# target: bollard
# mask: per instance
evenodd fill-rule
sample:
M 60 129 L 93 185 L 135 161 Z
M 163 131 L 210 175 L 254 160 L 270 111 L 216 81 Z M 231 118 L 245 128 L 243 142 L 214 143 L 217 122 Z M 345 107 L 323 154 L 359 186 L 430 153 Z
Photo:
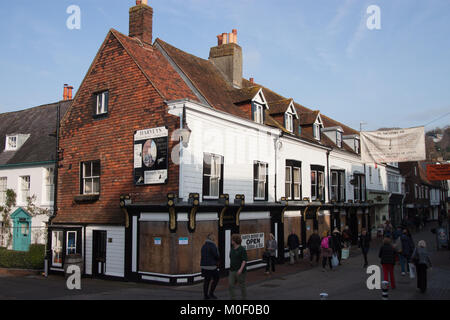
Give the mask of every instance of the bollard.
M 388 293 L 388 288 L 389 282 L 387 281 L 382 281 L 382 300 L 389 300 Z
M 327 300 L 328 298 L 328 294 L 326 293 L 321 293 L 320 295 L 320 299 L 323 300 Z

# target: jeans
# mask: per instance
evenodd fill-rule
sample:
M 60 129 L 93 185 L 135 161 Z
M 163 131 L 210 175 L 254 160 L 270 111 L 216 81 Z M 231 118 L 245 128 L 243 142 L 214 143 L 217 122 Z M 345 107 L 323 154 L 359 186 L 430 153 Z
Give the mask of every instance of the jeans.
M 246 300 L 247 299 L 246 280 L 246 272 L 242 272 L 238 277 L 237 272 L 238 271 L 230 271 L 229 276 L 229 292 L 231 300 L 236 300 L 235 290 L 236 284 L 236 283 L 240 286 L 242 296 L 242 300 Z
M 272 272 L 275 272 L 275 266 L 276 260 L 275 262 L 276 257 L 274 256 L 270 256 L 267 260 L 266 268 L 266 272 L 270 272 L 268 271 L 272 270 Z
M 216 288 L 219 281 L 219 272 L 216 268 L 216 270 L 210 270 L 202 269 L 202 275 L 205 277 L 203 290 L 204 292 L 204 297 L 207 297 L 214 294 L 215 288 Z M 210 288 L 210 284 L 211 282 L 211 287 Z M 211 279 L 212 280 L 212 284 L 211 281 Z
M 408 265 L 410 261 L 409 260 L 407 257 L 401 254 L 399 255 L 399 259 L 401 267 L 401 272 L 404 273 L 407 271 L 409 272 L 409 265 Z
M 312 263 L 314 255 L 316 256 L 316 263 L 320 262 L 319 261 L 320 251 L 318 250 L 311 250 L 310 248 L 310 260 Z
M 425 264 L 416 264 L 416 268 L 417 272 L 416 276 L 417 278 L 417 288 L 418 288 L 422 291 L 420 292 L 425 292 L 427 288 L 427 265 Z
M 328 261 L 330 269 L 332 270 L 332 257 L 323 257 L 322 262 L 323 269 L 325 269 L 327 262 Z

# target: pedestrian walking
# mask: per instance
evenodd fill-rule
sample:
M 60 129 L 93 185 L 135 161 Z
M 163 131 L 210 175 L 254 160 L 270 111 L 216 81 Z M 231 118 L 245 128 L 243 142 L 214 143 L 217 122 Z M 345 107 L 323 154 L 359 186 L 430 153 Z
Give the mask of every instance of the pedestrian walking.
M 316 264 L 320 263 L 319 262 L 321 239 L 318 233 L 318 229 L 314 229 L 313 233 L 308 240 L 307 245 L 309 251 L 310 257 L 310 261 L 311 267 L 313 264 L 313 258 L 315 255 L 316 259 Z
M 236 300 L 235 291 L 235 287 L 237 282 L 241 290 L 242 299 L 245 300 L 247 299 L 246 281 L 246 276 L 247 272 L 246 265 L 248 260 L 247 253 L 245 248 L 240 245 L 242 241 L 241 236 L 237 234 L 233 234 L 231 238 L 232 246 L 230 252 L 230 261 L 229 284 L 229 292 L 231 300 Z
M 393 228 L 393 227 L 389 220 L 388 219 L 385 223 L 383 230 L 383 233 L 384 237 L 392 238 Z
M 417 287 L 423 293 L 425 293 L 427 289 L 427 269 L 432 267 L 431 260 L 429 256 L 428 252 L 426 248 L 426 243 L 424 240 L 418 241 L 418 245 L 415 249 L 412 255 L 412 260 L 416 267 Z
M 201 269 L 202 277 L 204 277 L 204 284 L 203 291 L 205 300 L 212 299 L 218 299 L 214 294 L 216 288 L 219 281 L 219 272 L 218 268 L 220 257 L 218 249 L 215 243 L 215 236 L 211 233 L 208 234 L 204 244 L 201 249 Z
M 348 226 L 346 225 L 344 228 L 342 235 L 343 240 L 344 242 L 345 248 L 351 249 L 350 248 L 352 236 L 351 232 Z
M 274 235 L 270 232 L 269 239 L 266 243 L 266 255 L 267 259 L 266 270 L 266 274 L 270 274 L 271 272 L 275 272 L 276 254 L 277 246 L 277 242 L 275 239 Z
M 341 265 L 342 255 L 342 238 L 340 233 L 338 229 L 336 227 L 333 231 L 332 237 L 333 249 L 334 253 L 336 254 L 339 261 L 339 265 Z
M 321 241 L 321 246 L 322 264 L 323 270 L 321 271 L 325 272 L 326 271 L 326 267 L 327 261 L 331 270 L 333 270 L 332 264 L 333 246 L 332 239 L 328 231 L 323 232 L 323 237 Z
M 368 266 L 368 261 L 367 257 L 370 247 L 371 238 L 369 233 L 365 230 L 367 229 L 362 229 L 362 232 L 359 238 L 358 244 L 363 254 L 364 259 L 364 263 L 363 268 L 367 268 Z
M 300 243 L 299 238 L 294 232 L 292 229 L 291 232 L 287 239 L 289 251 L 290 259 L 290 264 L 292 265 L 295 263 L 293 262 L 298 263 L 299 259 L 298 255 L 299 247 Z
M 395 283 L 394 273 L 395 259 L 395 253 L 394 249 L 392 245 L 392 240 L 386 236 L 383 241 L 383 245 L 380 249 L 379 253 L 379 257 L 381 260 L 384 276 L 384 281 L 390 281 L 391 286 L 392 290 L 396 288 Z
M 411 236 L 409 233 L 408 229 L 403 229 L 403 233 L 400 238 L 401 244 L 401 249 L 397 248 L 397 250 L 400 250 L 399 257 L 401 268 L 401 272 L 402 276 L 405 276 L 407 271 L 409 274 L 409 267 L 408 265 L 411 261 L 411 257 L 415 246 Z

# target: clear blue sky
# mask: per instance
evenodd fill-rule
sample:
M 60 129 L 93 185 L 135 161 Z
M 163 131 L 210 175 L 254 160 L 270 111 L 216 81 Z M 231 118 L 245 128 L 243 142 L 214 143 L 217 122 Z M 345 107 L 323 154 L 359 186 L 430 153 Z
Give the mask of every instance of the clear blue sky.
M 210 47 L 216 45 L 216 35 L 238 28 L 238 42 L 244 51 L 244 78 L 252 77 L 258 82 L 312 109 L 319 109 L 325 114 L 356 129 L 362 121 L 367 123 L 362 129 L 375 130 L 381 127 L 410 127 L 423 125 L 450 111 L 450 0 L 280 0 L 148 0 L 154 10 L 154 35 L 183 50 L 207 59 Z M 0 1 L 0 36 L 2 40 L 0 55 L 0 112 L 14 111 L 59 100 L 62 96 L 63 84 L 68 82 L 77 90 L 106 34 L 111 27 L 128 35 L 128 8 L 135 4 L 134 0 L 17 0 L 13 1 Z M 73 4 L 81 7 L 81 30 L 70 30 L 66 28 L 67 8 Z M 381 30 L 370 30 L 365 26 L 369 16 L 366 12 L 369 5 L 378 5 L 381 9 Z M 425 128 L 450 124 L 450 115 Z

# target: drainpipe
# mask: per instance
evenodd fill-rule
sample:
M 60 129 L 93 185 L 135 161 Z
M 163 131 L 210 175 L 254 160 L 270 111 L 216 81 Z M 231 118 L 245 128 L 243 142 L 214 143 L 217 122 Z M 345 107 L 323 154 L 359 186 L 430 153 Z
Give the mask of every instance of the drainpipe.
M 327 182 L 328 198 L 328 202 L 330 202 L 330 171 L 329 162 L 330 150 L 327 150 L 327 154 L 326 152 L 327 158 Z

